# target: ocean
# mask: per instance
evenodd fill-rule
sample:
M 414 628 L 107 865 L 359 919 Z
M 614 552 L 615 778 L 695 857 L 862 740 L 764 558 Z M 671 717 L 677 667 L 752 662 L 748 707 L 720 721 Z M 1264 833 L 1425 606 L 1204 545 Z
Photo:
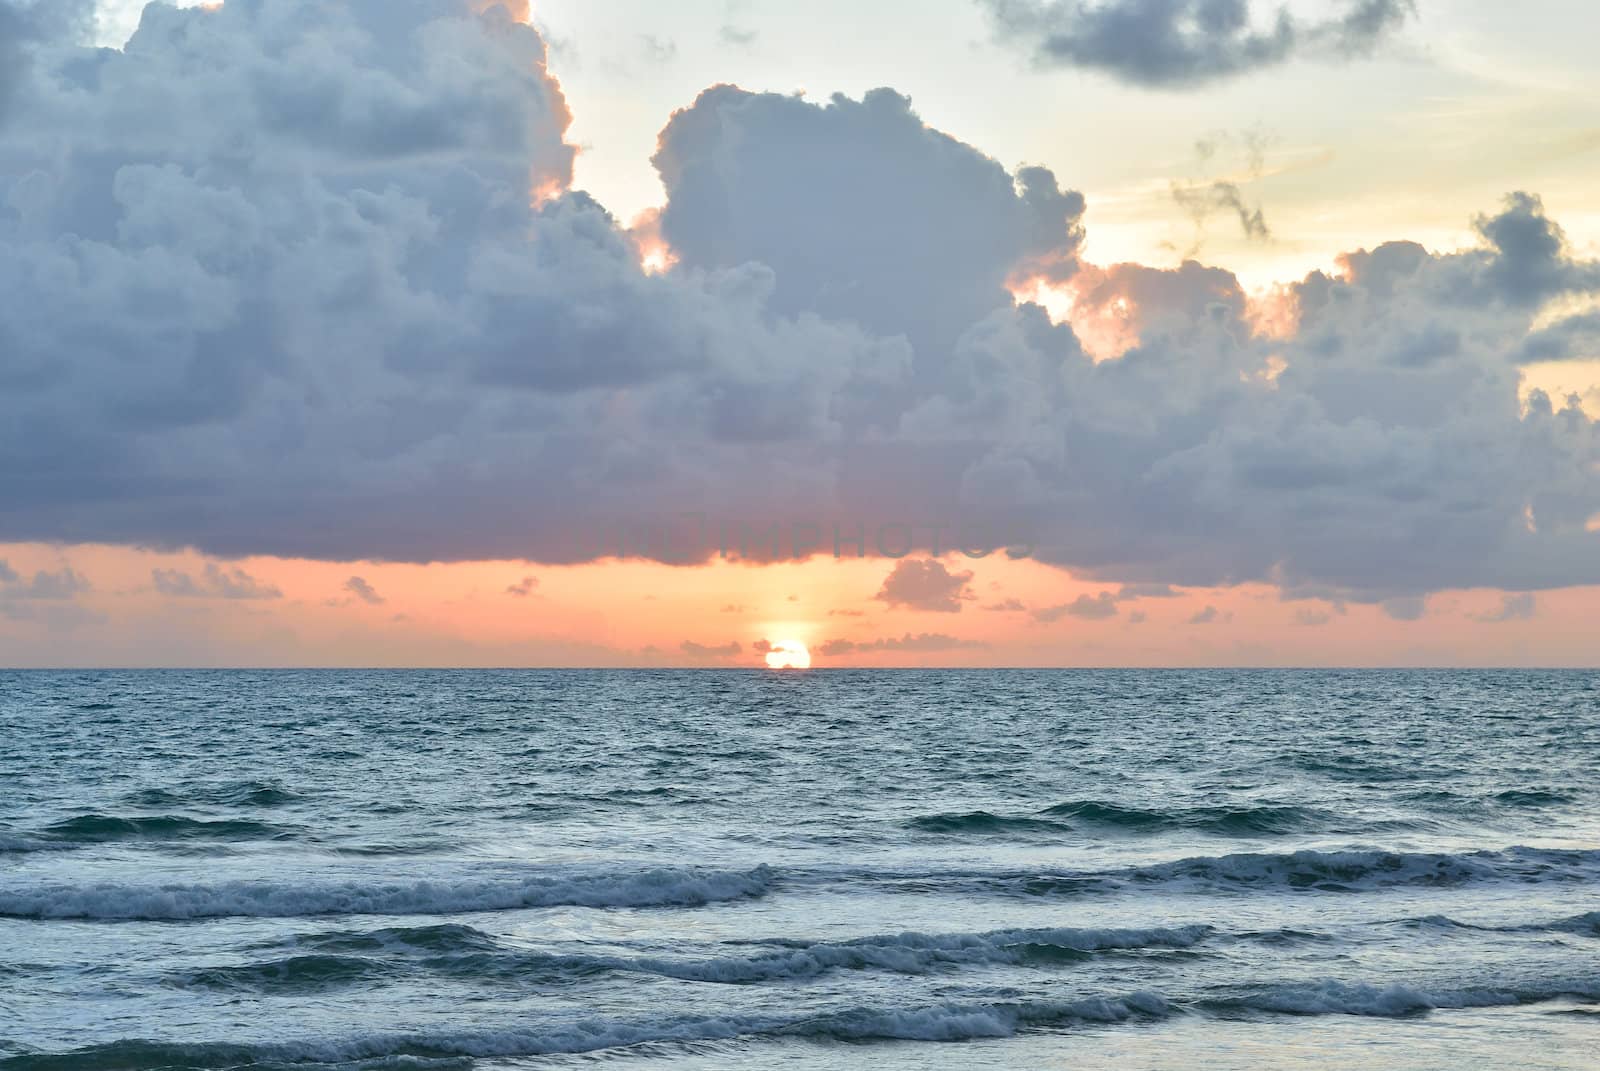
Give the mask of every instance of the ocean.
M 1600 677 L 1596 672 L 957 671 L 691 672 L 284 672 L 29 672 L 0 674 L 0 1071 L 187 1068 L 1020 1068 L 1595 1068 L 1600 1062 Z

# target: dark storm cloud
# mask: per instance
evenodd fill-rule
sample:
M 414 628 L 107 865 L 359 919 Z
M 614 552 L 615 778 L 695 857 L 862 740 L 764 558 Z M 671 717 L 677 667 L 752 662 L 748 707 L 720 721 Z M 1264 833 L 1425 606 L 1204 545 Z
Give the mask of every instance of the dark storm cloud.
M 1130 84 L 1161 88 L 1185 88 L 1218 81 L 1282 63 L 1297 54 L 1350 58 L 1368 55 L 1413 14 L 1412 0 L 1346 0 L 1338 16 L 1309 22 L 1295 17 L 1287 7 L 1252 3 L 1248 0 L 978 0 L 991 13 L 1002 36 L 1028 49 L 1039 63 L 1099 70 Z
M 209 11 L 151 6 L 125 52 L 85 49 L 66 31 L 38 37 L 0 152 L 0 541 L 91 542 L 341 561 L 589 561 L 617 553 L 592 536 L 696 515 L 782 531 L 798 518 L 844 519 L 845 538 L 942 519 L 1117 589 L 1263 582 L 1353 601 L 1407 600 L 1450 586 L 1529 591 L 1600 580 L 1600 538 L 1585 526 L 1600 510 L 1600 433 L 1580 408 L 1536 394 L 1521 402 L 1517 362 L 1533 351 L 1577 351 L 1580 324 L 1538 342 L 1548 300 L 1600 290 L 1600 267 L 1574 253 L 1536 198 L 1521 193 L 1478 221 L 1478 247 L 1443 255 L 1403 241 L 1349 254 L 1340 274 L 1313 273 L 1289 289 L 1280 338 L 1260 335 L 1235 276 L 1191 261 L 1174 270 L 1080 263 L 1082 200 L 1043 168 L 1014 170 L 927 126 L 894 91 L 821 103 L 718 86 L 671 118 L 656 157 L 668 199 L 660 221 L 679 266 L 656 276 L 641 270 L 637 238 L 571 184 L 568 112 L 536 31 L 453 0 L 258 0 Z M 1127 353 L 1096 363 L 1071 327 L 1011 298 L 1006 284 L 1040 277 L 1071 283 L 1085 332 L 1104 322 L 1129 333 Z

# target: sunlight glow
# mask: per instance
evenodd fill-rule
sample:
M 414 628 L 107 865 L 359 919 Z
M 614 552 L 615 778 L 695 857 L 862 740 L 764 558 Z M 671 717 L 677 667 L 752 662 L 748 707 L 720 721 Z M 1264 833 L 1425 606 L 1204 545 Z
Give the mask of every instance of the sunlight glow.
M 809 669 L 812 665 L 811 655 L 806 645 L 797 641 L 777 641 L 766 655 L 767 668 L 775 670 L 794 669 Z

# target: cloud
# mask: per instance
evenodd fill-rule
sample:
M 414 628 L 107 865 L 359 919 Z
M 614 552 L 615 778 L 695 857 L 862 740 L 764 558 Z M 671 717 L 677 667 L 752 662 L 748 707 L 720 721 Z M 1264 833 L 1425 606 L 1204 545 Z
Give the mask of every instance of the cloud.
M 1220 211 L 1235 215 L 1245 238 L 1253 241 L 1266 242 L 1273 236 L 1260 205 L 1252 207 L 1246 203 L 1239 185 L 1233 182 L 1218 180 L 1202 185 L 1173 185 L 1172 192 L 1174 199 L 1195 221 L 1197 229 L 1203 232 L 1205 223 L 1212 214 Z
M 1215 606 L 1208 605 L 1188 618 L 1188 624 L 1195 626 L 1214 624 L 1225 619 Z
M 507 587 L 506 594 L 519 598 L 529 598 L 539 586 L 539 578 L 532 576 L 526 576 L 519 581 Z
M 640 48 L 647 63 L 658 66 L 665 65 L 676 59 L 678 52 L 676 41 L 649 34 L 639 35 Z
M 761 639 L 752 644 L 751 650 L 759 656 L 765 656 L 769 654 L 780 654 L 795 651 L 787 642 L 775 642 L 768 639 Z
M 3 124 L 12 106 L 12 99 L 18 87 L 23 81 L 24 67 L 30 60 L 24 45 L 28 31 L 21 12 L 7 4 L 0 4 L 0 124 Z
M 958 650 L 973 650 L 987 648 L 987 643 L 960 639 L 946 634 L 936 633 L 906 634 L 897 638 L 891 637 L 862 642 L 840 639 L 828 641 L 818 649 L 820 654 L 829 657 L 886 652 L 936 653 Z
M 1096 596 L 1082 595 L 1070 603 L 1035 610 L 1031 613 L 1035 620 L 1045 623 L 1055 623 L 1068 616 L 1089 620 L 1105 620 L 1116 616 L 1119 612 L 1118 597 L 1109 592 L 1103 592 Z
M 1021 600 L 1014 598 L 1008 598 L 984 606 L 983 610 L 991 612 L 1024 612 L 1028 609 Z
M 1503 623 L 1533 619 L 1537 611 L 1537 599 L 1532 593 L 1519 593 L 1502 596 L 1502 605 L 1496 610 L 1476 616 L 1476 620 L 1485 623 Z
M 1297 55 L 1344 59 L 1369 56 L 1383 40 L 1397 31 L 1414 12 L 1411 0 L 1344 0 L 1336 16 L 1308 22 L 1297 18 L 1286 7 L 1254 4 L 1247 0 L 978 0 L 993 16 L 1002 38 L 1026 47 L 1041 66 L 1071 66 L 1100 71 L 1128 84 L 1165 89 L 1191 88 L 1277 65 Z
M 1083 262 L 1083 198 L 1044 168 L 1012 169 L 928 125 L 889 89 L 819 102 L 715 86 L 670 119 L 654 156 L 667 198 L 659 225 L 677 266 L 644 272 L 638 238 L 572 185 L 571 117 L 536 30 L 451 0 L 260 0 L 210 9 L 151 6 L 125 51 L 85 49 L 67 32 L 34 35 L 0 145 L 0 542 L 85 542 L 335 561 L 594 561 L 618 555 L 599 535 L 682 517 L 683 503 L 753 526 L 844 517 L 868 533 L 915 518 L 981 523 L 998 539 L 1095 583 L 1192 587 L 1269 583 L 1374 605 L 1467 586 L 1526 592 L 1600 581 L 1599 535 L 1584 526 L 1600 509 L 1600 432 L 1580 407 L 1521 391 L 1519 363 L 1536 350 L 1575 350 L 1539 316 L 1552 299 L 1600 292 L 1600 266 L 1573 249 L 1535 196 L 1520 193 L 1477 220 L 1474 246 L 1448 253 L 1397 240 L 1354 252 L 1286 288 L 1282 331 L 1258 334 L 1244 289 L 1230 272 L 1191 261 L 1171 270 Z M 1043 278 L 1074 293 L 1071 324 L 1013 298 L 1010 289 Z M 1115 359 L 1094 361 L 1082 342 L 1109 324 L 1118 331 Z
M 1420 619 L 1426 614 L 1426 597 L 1403 597 L 1385 600 L 1380 605 L 1383 612 L 1392 619 L 1400 621 L 1415 621 Z
M 903 335 L 913 343 L 920 375 L 935 376 L 950 345 L 982 316 L 1012 304 L 1005 283 L 1022 269 L 1064 278 L 1073 270 L 1082 236 L 1083 196 L 1060 189 L 1054 173 L 1034 166 L 1010 175 L 998 162 L 921 122 L 907 98 L 889 89 L 874 89 L 858 102 L 837 94 L 822 106 L 780 94 L 753 94 L 727 85 L 703 92 L 693 106 L 676 114 L 662 133 L 654 160 L 669 197 L 660 219 L 661 232 L 686 269 L 727 270 L 756 261 L 773 270 L 772 308 L 783 314 L 809 314 L 856 323 L 881 336 Z
M 93 589 L 89 580 L 69 566 L 64 565 L 58 571 L 38 570 L 30 578 L 19 574 L 6 563 L 0 561 L 0 599 L 9 600 L 69 601 Z
M 1121 586 L 1115 596 L 1116 600 L 1124 602 L 1145 599 L 1168 599 L 1180 597 L 1183 593 L 1166 584 L 1143 583 L 1145 584 L 1126 584 Z
M 1516 358 L 1521 363 L 1582 359 L 1593 359 L 1600 354 L 1600 310 L 1592 310 L 1563 317 L 1529 334 Z
M 276 586 L 261 582 L 238 567 L 225 570 L 215 563 L 207 563 L 199 581 L 187 572 L 159 568 L 152 571 L 152 580 L 156 591 L 169 596 L 184 598 L 215 598 L 237 600 L 270 600 L 282 598 L 282 592 Z
M 369 582 L 360 576 L 352 576 L 344 584 L 342 590 L 351 593 L 355 598 L 369 605 L 383 605 L 387 600 L 379 594 Z
M 69 602 L 15 602 L 0 600 L 0 617 L 16 622 L 39 625 L 52 632 L 69 632 L 84 626 L 104 623 L 107 619 L 105 615 L 85 606 Z
M 1248 204 L 1239 180 L 1232 178 L 1199 177 L 1171 183 L 1172 197 L 1193 222 L 1195 235 L 1193 243 L 1185 255 L 1186 259 L 1197 256 L 1204 243 L 1210 218 L 1218 212 L 1235 217 L 1246 240 L 1265 243 L 1273 238 L 1261 204 Z M 1201 139 L 1196 142 L 1196 155 L 1205 175 L 1209 174 L 1212 163 L 1224 149 L 1238 141 L 1245 155 L 1245 179 L 1250 182 L 1260 181 L 1265 169 L 1265 151 L 1269 140 L 1262 133 L 1250 131 L 1237 138 L 1225 133 Z
M 718 37 L 722 44 L 732 47 L 749 49 L 756 44 L 760 36 L 758 31 L 731 24 L 726 24 L 719 28 Z
M 931 559 L 908 559 L 899 562 L 887 577 L 875 598 L 894 607 L 921 611 L 955 613 L 961 611 L 964 602 L 975 598 L 970 586 L 974 574 L 970 572 L 951 573 L 942 562 Z
M 172 597 L 205 597 L 208 593 L 186 572 L 156 568 L 152 572 L 152 581 L 155 588 L 159 593 Z
M 56 571 L 38 570 L 29 577 L 19 573 L 6 561 L 0 559 L 0 617 L 11 621 L 39 625 L 52 632 L 67 632 L 82 626 L 105 622 L 105 616 L 75 601 L 78 595 L 88 592 L 93 588 L 88 579 L 66 564 Z
M 684 641 L 680 648 L 685 655 L 697 660 L 725 659 L 734 657 L 740 654 L 743 646 L 737 641 L 718 646 L 709 646 L 690 641 Z

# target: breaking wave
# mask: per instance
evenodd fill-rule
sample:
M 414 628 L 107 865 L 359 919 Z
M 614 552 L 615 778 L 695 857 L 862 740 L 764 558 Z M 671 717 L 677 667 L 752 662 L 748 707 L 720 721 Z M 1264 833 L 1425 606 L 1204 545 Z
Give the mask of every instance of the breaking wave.
M 393 928 L 367 933 L 338 932 L 298 936 L 291 944 L 305 954 L 185 974 L 170 981 L 176 985 L 271 990 L 368 981 L 401 967 L 469 979 L 509 979 L 547 981 L 604 973 L 646 974 L 686 981 L 738 985 L 811 978 L 840 969 L 915 975 L 968 966 L 1002 965 L 1043 967 L 1074 963 L 1102 953 L 1135 950 L 1182 950 L 1195 946 L 1211 935 L 1211 927 L 1193 925 L 1173 928 L 1127 929 L 1019 929 L 970 934 L 904 934 L 875 936 L 840 942 L 769 941 L 731 942 L 720 947 L 748 949 L 744 954 L 691 957 L 668 957 L 588 953 L 552 953 L 509 947 L 480 931 L 465 926 Z
M 1600 986 L 1593 982 L 1553 980 L 1535 985 L 1427 990 L 1401 985 L 1378 986 L 1340 981 L 1268 983 L 1182 1001 L 1152 992 L 1064 1001 L 975 1002 L 896 1008 L 861 1006 L 798 1016 L 735 1015 L 675 1017 L 641 1021 L 577 1020 L 524 1027 L 476 1028 L 408 1034 L 374 1034 L 346 1038 L 254 1044 L 123 1041 L 59 1053 L 34 1053 L 0 1058 L 0 1071 L 87 1071 L 94 1068 L 145 1071 L 174 1067 L 216 1069 L 258 1064 L 315 1066 L 358 1062 L 535 1057 L 600 1052 L 652 1043 L 686 1043 L 785 1037 L 860 1043 L 897 1040 L 954 1042 L 1089 1025 L 1150 1022 L 1188 1014 L 1235 1016 L 1242 1014 L 1304 1016 L 1333 1015 L 1408 1017 L 1443 1009 L 1524 1005 L 1563 999 L 1593 1000 L 1600 996 Z

